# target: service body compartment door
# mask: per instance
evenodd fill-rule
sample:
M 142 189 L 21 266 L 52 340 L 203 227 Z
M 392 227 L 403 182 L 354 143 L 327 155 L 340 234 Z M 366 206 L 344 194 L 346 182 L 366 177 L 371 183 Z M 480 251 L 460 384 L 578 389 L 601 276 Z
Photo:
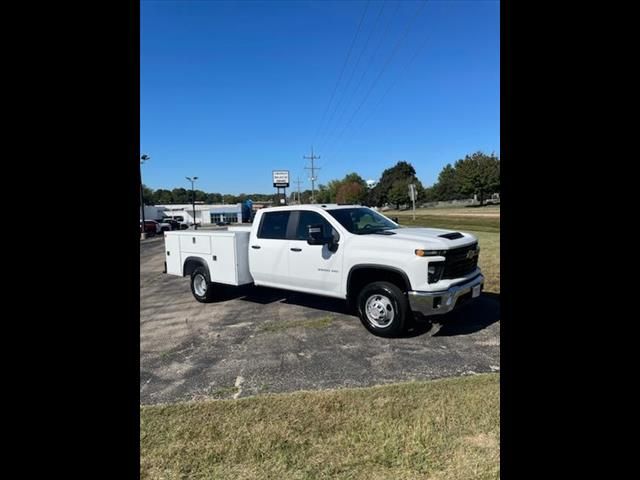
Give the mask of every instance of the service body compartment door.
M 172 235 L 167 232 L 165 235 L 165 257 L 167 273 L 169 274 L 183 276 L 180 250 L 180 238 L 176 235 Z
M 250 231 L 235 231 L 235 237 L 236 241 L 235 245 L 236 249 L 236 257 L 238 280 L 238 285 L 248 284 L 253 282 L 253 278 L 250 272 L 249 265 L 249 245 Z
M 193 233 L 195 234 L 180 235 L 180 250 L 184 253 L 190 253 L 211 254 L 211 235 L 200 235 Z
M 220 234 L 211 237 L 212 247 L 212 259 L 211 281 L 216 282 L 233 285 L 238 285 L 236 256 L 235 245 L 235 236 L 231 234 L 226 235 Z

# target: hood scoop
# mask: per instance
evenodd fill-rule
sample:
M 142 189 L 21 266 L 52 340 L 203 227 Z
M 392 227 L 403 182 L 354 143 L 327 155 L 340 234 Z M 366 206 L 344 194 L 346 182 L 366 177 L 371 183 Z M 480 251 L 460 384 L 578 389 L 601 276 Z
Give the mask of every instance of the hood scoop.
M 451 232 L 453 233 L 449 233 L 440 235 L 438 236 L 444 238 L 451 240 L 460 239 L 458 238 L 463 238 L 463 235 L 459 232 Z

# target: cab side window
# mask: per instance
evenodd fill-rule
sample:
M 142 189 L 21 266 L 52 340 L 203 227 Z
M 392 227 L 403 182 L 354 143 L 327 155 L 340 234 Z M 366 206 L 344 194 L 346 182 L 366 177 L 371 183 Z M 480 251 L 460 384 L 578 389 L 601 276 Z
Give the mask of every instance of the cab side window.
M 287 235 L 287 227 L 291 211 L 283 211 L 281 212 L 272 212 L 264 214 L 261 222 L 260 229 L 257 236 L 258 238 L 273 239 L 286 239 Z
M 328 236 L 333 235 L 336 240 L 339 240 L 339 236 L 338 232 L 334 230 L 329 222 L 322 216 L 316 212 L 308 211 L 299 211 L 299 218 L 295 238 L 297 240 L 307 240 L 308 236 L 308 229 L 309 225 L 322 225 L 323 229 L 323 236 L 327 237 Z

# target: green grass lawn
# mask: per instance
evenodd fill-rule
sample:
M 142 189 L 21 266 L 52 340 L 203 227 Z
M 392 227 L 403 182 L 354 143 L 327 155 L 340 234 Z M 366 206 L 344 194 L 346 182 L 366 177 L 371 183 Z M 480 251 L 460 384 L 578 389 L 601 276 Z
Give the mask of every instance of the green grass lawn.
M 368 388 L 266 395 L 236 400 L 215 400 L 203 402 L 141 407 L 141 478 L 146 479 L 398 479 L 426 478 L 436 480 L 499 479 L 499 374 L 485 374 L 424 382 L 415 382 Z
M 412 220 L 412 213 L 407 211 L 399 212 L 384 212 L 386 216 L 397 217 L 400 224 L 404 226 L 429 227 L 459 230 L 474 234 L 477 238 L 481 249 L 479 263 L 485 277 L 485 291 L 500 294 L 500 218 L 483 216 L 471 217 L 462 217 L 454 215 L 461 209 L 441 209 L 439 210 L 426 210 L 434 213 L 428 215 L 422 214 L 416 214 L 416 220 Z
M 439 228 L 468 231 L 482 231 L 486 232 L 499 233 L 500 229 L 500 217 L 466 216 L 427 214 L 420 214 L 416 213 L 416 219 L 413 220 L 411 213 L 401 212 L 392 213 L 384 212 L 387 217 L 398 217 L 399 223 L 404 226 L 411 227 L 409 226 Z

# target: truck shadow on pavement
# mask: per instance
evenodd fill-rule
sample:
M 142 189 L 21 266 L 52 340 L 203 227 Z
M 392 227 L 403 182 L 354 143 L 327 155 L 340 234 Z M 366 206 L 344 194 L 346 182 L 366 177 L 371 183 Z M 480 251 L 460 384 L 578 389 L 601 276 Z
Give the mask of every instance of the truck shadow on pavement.
M 401 338 L 409 338 L 421 336 L 431 331 L 435 323 L 440 327 L 433 337 L 467 335 L 484 329 L 500 320 L 500 294 L 483 292 L 480 298 L 462 307 L 447 314 L 429 318 L 418 314 L 412 324 Z M 312 309 L 356 317 L 355 313 L 349 310 L 347 304 L 344 300 L 264 287 L 247 286 L 237 287 L 229 287 L 222 285 L 217 287 L 216 303 L 235 299 L 265 305 L 278 302 L 306 307 Z
M 453 311 L 440 317 L 434 317 L 434 323 L 438 323 L 441 325 L 439 331 L 432 336 L 453 336 L 470 334 L 484 329 L 500 320 L 500 294 L 483 292 L 480 298 L 461 308 Z
M 265 305 L 277 302 L 296 305 L 340 314 L 351 315 L 344 300 L 328 297 L 322 297 L 320 296 L 266 287 L 247 286 L 235 287 L 228 287 L 224 285 L 216 285 L 217 293 L 215 302 L 227 301 L 234 299 Z

